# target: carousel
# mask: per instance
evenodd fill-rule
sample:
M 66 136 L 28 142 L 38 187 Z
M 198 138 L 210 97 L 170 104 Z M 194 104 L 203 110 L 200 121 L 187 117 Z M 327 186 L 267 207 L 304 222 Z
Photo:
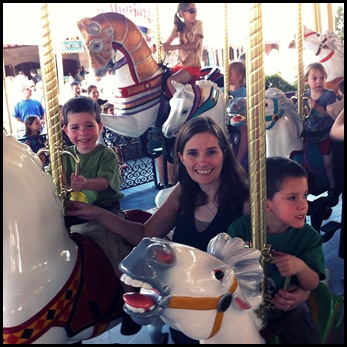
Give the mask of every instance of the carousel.
M 232 239 L 225 234 L 220 234 L 210 241 L 208 250 L 204 252 L 166 240 L 144 239 L 122 263 L 120 269 L 134 280 L 142 278 L 139 268 L 146 267 L 154 248 L 158 266 L 157 277 L 145 279 L 161 293 L 151 314 L 134 315 L 134 319 L 145 325 L 154 325 L 151 331 L 153 344 L 161 335 L 161 327 L 166 324 L 203 343 L 265 343 L 258 332 L 266 323 L 270 300 L 266 292 L 266 275 L 263 271 L 264 264 L 271 261 L 271 248 L 266 239 L 266 197 L 265 162 L 267 156 L 280 155 L 290 157 L 294 151 L 303 164 L 306 157 L 300 136 L 305 115 L 304 106 L 303 50 L 305 45 L 328 65 L 339 66 L 341 59 L 343 68 L 343 51 L 333 34 L 320 34 L 303 26 L 301 3 L 297 7 L 297 23 L 296 44 L 298 55 L 298 110 L 294 111 L 293 103 L 277 88 L 265 89 L 264 58 L 262 26 L 262 4 L 252 4 L 249 9 L 249 31 L 246 54 L 247 84 L 247 98 L 238 102 L 235 113 L 230 112 L 228 96 L 216 82 L 215 70 L 211 69 L 193 84 L 175 84 L 176 93 L 168 101 L 163 86 L 167 73 L 159 49 L 155 59 L 139 28 L 126 16 L 116 13 L 100 13 L 90 18 L 83 18 L 77 22 L 95 75 L 104 76 L 111 61 L 116 72 L 118 92 L 116 107 L 120 116 L 101 115 L 104 125 L 112 132 L 125 137 L 141 137 L 145 148 L 153 133 L 161 135 L 164 157 L 170 158 L 173 140 L 180 126 L 193 117 L 212 115 L 223 128 L 243 122 L 247 125 L 248 141 L 252 240 L 248 246 L 240 239 Z M 71 189 L 65 185 L 62 178 L 64 150 L 61 131 L 58 96 L 58 82 L 53 45 L 50 33 L 49 4 L 41 4 L 42 42 L 40 46 L 40 57 L 46 106 L 48 146 L 41 151 L 49 154 L 52 174 L 45 171 L 37 154 L 11 134 L 3 130 L 4 170 L 3 271 L 3 344 L 56 343 L 77 343 L 98 336 L 119 324 L 123 313 L 123 291 L 104 252 L 93 239 L 70 231 L 65 212 L 66 204 L 72 194 Z M 342 300 L 321 283 L 311 294 L 309 302 L 321 331 L 323 343 L 340 343 L 342 320 Z M 222 268 L 230 275 L 223 286 L 208 278 L 209 267 Z M 328 201 L 312 204 L 313 220 L 319 231 Z M 311 194 L 319 194 L 326 189 L 326 177 L 317 179 L 312 172 Z M 224 4 L 225 38 L 224 61 L 229 61 L 228 20 L 228 4 Z M 180 285 L 181 280 L 166 293 L 167 283 L 184 275 L 198 291 Z M 192 258 L 201 260 L 196 264 L 201 267 L 187 274 L 186 262 L 192 262 Z M 224 66 L 224 85 L 229 85 L 228 63 Z M 188 322 L 197 321 L 193 329 L 187 329 Z M 333 83 L 344 74 L 342 69 L 334 79 Z M 277 145 L 283 138 L 288 142 L 281 147 Z M 159 24 L 159 6 L 156 5 L 156 17 Z M 160 27 L 158 23 L 156 36 L 160 38 Z M 159 266 L 164 259 L 165 267 Z M 139 218 L 129 213 L 130 218 Z M 146 288 L 141 292 L 146 296 Z

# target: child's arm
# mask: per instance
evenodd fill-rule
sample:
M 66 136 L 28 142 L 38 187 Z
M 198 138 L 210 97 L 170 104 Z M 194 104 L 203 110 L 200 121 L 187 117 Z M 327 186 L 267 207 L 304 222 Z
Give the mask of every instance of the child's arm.
M 105 177 L 90 178 L 86 179 L 86 178 L 80 175 L 76 176 L 73 172 L 71 175 L 71 189 L 74 191 L 90 190 L 95 191 L 101 191 L 106 190 L 109 186 L 109 184 Z
M 318 286 L 319 282 L 319 277 L 318 273 L 313 270 L 301 259 L 291 255 L 276 251 L 272 253 L 274 257 L 274 262 L 278 269 L 280 273 L 283 277 L 291 276 L 295 275 L 298 279 L 301 286 L 306 290 L 313 290 Z

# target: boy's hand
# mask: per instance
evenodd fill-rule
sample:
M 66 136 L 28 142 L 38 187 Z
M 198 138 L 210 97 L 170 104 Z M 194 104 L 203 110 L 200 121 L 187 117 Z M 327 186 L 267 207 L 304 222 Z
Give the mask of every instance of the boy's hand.
M 291 255 L 276 251 L 274 251 L 271 253 L 273 256 L 273 260 L 279 271 L 282 276 L 285 277 L 295 275 L 300 272 L 301 269 L 303 264 L 304 264 L 302 260 L 292 255 Z
M 73 172 L 70 177 L 71 181 L 71 187 L 72 191 L 81 191 L 87 187 L 87 179 L 86 179 L 82 176 L 78 175 L 77 177 Z

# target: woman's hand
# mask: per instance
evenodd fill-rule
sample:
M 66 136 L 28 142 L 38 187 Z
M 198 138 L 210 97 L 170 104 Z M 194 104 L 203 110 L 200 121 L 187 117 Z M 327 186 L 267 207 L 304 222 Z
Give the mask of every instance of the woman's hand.
M 274 308 L 285 311 L 294 309 L 306 301 L 307 301 L 311 291 L 304 290 L 301 286 L 297 285 L 291 284 L 287 290 L 281 289 L 275 294 L 271 302 Z

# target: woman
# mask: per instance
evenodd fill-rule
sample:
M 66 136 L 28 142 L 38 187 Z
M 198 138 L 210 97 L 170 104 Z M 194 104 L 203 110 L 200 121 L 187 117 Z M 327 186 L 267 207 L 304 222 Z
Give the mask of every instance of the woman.
M 175 92 L 175 89 L 171 82 L 172 80 L 184 84 L 189 82 L 194 78 L 198 78 L 200 75 L 202 55 L 203 45 L 203 25 L 202 21 L 196 19 L 197 14 L 196 3 L 179 3 L 178 6 L 177 11 L 174 16 L 174 27 L 169 37 L 163 45 L 164 52 L 178 50 L 178 61 L 176 65 L 171 68 L 173 75 L 168 78 L 167 82 L 167 86 L 172 96 Z M 174 45 L 170 44 L 178 37 L 179 43 Z
M 68 215 L 90 220 L 97 220 L 106 228 L 118 234 L 135 247 L 144 237 L 164 237 L 175 227 L 173 241 L 183 243 L 203 250 L 207 250 L 207 245 L 211 238 L 221 232 L 226 232 L 230 224 L 238 217 L 248 212 L 248 186 L 247 177 L 233 153 L 224 132 L 213 119 L 205 117 L 197 117 L 184 124 L 180 130 L 175 143 L 175 160 L 174 165 L 176 177 L 178 182 L 166 200 L 144 225 L 122 219 L 107 211 L 88 204 L 76 202 L 69 202 L 72 208 L 67 211 Z M 189 339 L 179 332 L 171 329 L 172 338 L 178 343 L 198 343 L 198 341 Z

